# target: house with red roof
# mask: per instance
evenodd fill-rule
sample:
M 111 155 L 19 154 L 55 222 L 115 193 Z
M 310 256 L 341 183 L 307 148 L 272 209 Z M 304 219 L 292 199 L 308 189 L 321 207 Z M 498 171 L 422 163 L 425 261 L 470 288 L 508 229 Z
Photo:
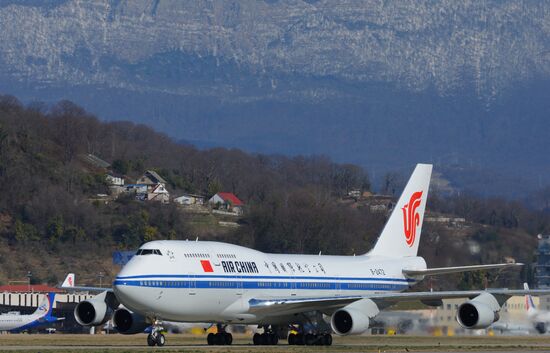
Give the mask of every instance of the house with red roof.
M 208 202 L 214 208 L 220 210 L 225 210 L 239 215 L 243 213 L 243 208 L 244 204 L 237 196 L 232 193 L 226 192 L 219 192 L 211 197 Z

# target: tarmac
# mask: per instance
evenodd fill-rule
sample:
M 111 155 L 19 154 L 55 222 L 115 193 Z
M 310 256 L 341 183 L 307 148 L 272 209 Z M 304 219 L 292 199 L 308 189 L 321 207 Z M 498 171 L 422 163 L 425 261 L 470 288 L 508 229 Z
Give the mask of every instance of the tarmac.
M 276 346 L 252 346 L 250 335 L 235 335 L 234 344 L 230 346 L 207 346 L 205 336 L 194 336 L 186 334 L 177 334 L 167 335 L 166 345 L 162 347 L 147 347 L 146 342 L 146 335 L 79 335 L 57 334 L 48 335 L 26 334 L 0 335 L 0 352 L 16 351 L 21 352 L 124 352 L 147 351 L 182 352 L 206 352 L 217 353 L 221 352 L 244 353 L 264 352 L 269 353 L 291 352 L 295 353 L 308 352 L 336 352 L 351 353 L 376 352 L 481 352 L 485 353 L 500 352 L 550 352 L 550 336 L 533 335 L 529 336 L 503 336 L 493 337 L 481 336 L 443 337 L 421 336 L 369 336 L 335 337 L 333 345 L 329 347 L 319 346 L 290 346 L 283 342 Z

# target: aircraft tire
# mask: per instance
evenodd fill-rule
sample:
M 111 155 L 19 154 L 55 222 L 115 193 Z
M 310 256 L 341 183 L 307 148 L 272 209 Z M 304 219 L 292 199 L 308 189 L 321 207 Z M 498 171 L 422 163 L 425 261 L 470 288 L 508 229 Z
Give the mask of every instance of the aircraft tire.
M 325 334 L 323 337 L 323 344 L 327 346 L 331 346 L 332 344 L 332 335 L 330 334 Z
M 293 333 L 291 333 L 290 335 L 289 333 L 288 340 L 288 344 L 290 345 L 294 345 L 298 344 L 296 342 L 297 339 L 296 338 L 297 335 Z
M 268 337 L 269 345 L 277 345 L 278 343 L 278 338 L 277 334 L 271 333 L 272 334 L 268 334 Z
M 305 345 L 305 335 L 302 333 L 300 333 L 296 335 L 295 345 Z
M 231 345 L 233 340 L 232 334 L 230 333 L 225 333 L 224 335 L 225 341 L 225 345 Z
M 261 345 L 261 335 L 259 333 L 255 333 L 253 336 L 253 344 L 256 345 Z
M 207 341 L 208 345 L 214 345 L 215 341 L 214 343 L 214 333 L 209 333 L 207 336 Z
M 304 337 L 305 345 L 306 345 L 310 346 L 315 344 L 316 340 L 314 335 L 312 334 L 306 334 Z
M 218 333 L 216 333 L 214 337 L 214 341 L 215 345 L 225 345 L 226 343 L 226 334 L 222 332 Z
M 161 347 L 165 345 L 165 340 L 166 342 L 165 336 L 161 333 L 159 333 L 156 338 L 156 342 L 157 346 Z
M 147 337 L 147 342 L 148 346 L 154 347 L 157 343 L 154 337 L 150 334 Z

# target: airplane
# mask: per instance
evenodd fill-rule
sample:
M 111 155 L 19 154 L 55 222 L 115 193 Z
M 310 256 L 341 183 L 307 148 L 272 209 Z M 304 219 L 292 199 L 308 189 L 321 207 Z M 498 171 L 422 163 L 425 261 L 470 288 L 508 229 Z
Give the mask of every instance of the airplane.
M 19 332 L 45 325 L 51 324 L 64 319 L 65 318 L 58 318 L 51 315 L 55 298 L 55 293 L 48 293 L 41 302 L 35 311 L 35 312 L 29 315 L 22 315 L 17 312 L 12 312 L 0 314 L 0 331 Z
M 147 344 L 161 346 L 165 344 L 162 321 L 191 322 L 206 322 L 216 324 L 219 333 L 207 335 L 207 343 L 211 345 L 232 344 L 232 335 L 224 330 L 229 324 L 253 324 L 264 330 L 253 335 L 253 343 L 257 345 L 275 345 L 280 338 L 287 338 L 289 345 L 332 345 L 332 332 L 341 335 L 360 334 L 367 331 L 380 311 L 398 302 L 419 300 L 427 304 L 439 306 L 444 298 L 466 298 L 465 302 L 458 307 L 456 319 L 461 326 L 470 329 L 485 328 L 498 320 L 501 306 L 507 298 L 514 295 L 547 294 L 550 290 L 526 290 L 494 289 L 459 291 L 404 292 L 428 276 L 469 271 L 510 268 L 523 265 L 507 263 L 436 268 L 428 268 L 424 259 L 417 255 L 432 169 L 431 164 L 418 164 L 415 169 L 373 248 L 364 255 L 345 256 L 273 254 L 222 242 L 170 240 L 151 241 L 143 244 L 129 262 L 120 270 L 110 289 L 91 287 L 72 287 L 66 289 L 100 291 L 95 297 L 81 302 L 75 307 L 74 315 L 78 323 L 87 326 L 101 325 L 111 318 L 120 333 L 131 334 L 142 332 L 145 327 L 153 326 L 147 337 Z M 330 317 L 330 325 L 322 318 Z
M 525 295 L 525 301 L 527 312 L 527 316 L 530 322 L 532 322 L 534 327 L 538 333 L 543 334 L 547 332 L 548 323 L 550 322 L 550 311 L 546 311 L 537 309 L 534 303 L 533 299 L 531 295 Z M 529 291 L 529 287 L 527 283 L 524 283 L 524 289 Z

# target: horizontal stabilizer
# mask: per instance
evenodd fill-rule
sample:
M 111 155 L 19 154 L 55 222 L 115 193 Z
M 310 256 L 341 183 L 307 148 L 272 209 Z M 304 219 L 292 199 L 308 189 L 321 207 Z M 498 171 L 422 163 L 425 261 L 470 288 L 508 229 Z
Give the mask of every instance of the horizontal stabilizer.
M 402 273 L 406 276 L 424 276 L 444 274 L 453 273 L 474 271 L 483 270 L 496 269 L 500 269 L 523 266 L 523 263 L 503 263 L 499 264 L 477 265 L 468 266 L 448 267 L 437 268 L 423 269 L 403 269 Z

